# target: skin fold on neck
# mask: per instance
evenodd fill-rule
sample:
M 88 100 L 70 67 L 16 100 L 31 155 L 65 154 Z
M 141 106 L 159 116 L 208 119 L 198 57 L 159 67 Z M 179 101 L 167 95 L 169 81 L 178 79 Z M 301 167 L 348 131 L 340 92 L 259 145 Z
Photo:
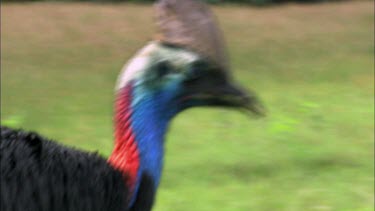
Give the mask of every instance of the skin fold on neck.
M 159 113 L 159 108 L 155 106 L 154 99 L 144 100 L 136 105 L 132 105 L 132 101 L 134 93 L 134 88 L 129 84 L 118 91 L 115 107 L 115 144 L 113 152 L 109 159 L 110 164 L 124 175 L 125 184 L 129 189 L 130 196 L 128 197 L 129 207 L 141 200 L 146 204 L 152 204 L 156 190 L 159 184 L 163 165 L 164 145 L 164 138 L 168 123 L 168 118 L 162 118 Z M 144 189 L 153 190 L 151 195 L 149 190 L 147 194 Z

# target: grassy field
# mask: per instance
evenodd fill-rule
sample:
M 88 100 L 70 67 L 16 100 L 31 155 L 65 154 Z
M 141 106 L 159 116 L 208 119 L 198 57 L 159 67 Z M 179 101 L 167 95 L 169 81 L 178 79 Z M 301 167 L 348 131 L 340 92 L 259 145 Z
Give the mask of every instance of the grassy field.
M 247 87 L 257 91 L 270 112 L 267 118 L 259 119 L 250 119 L 242 114 L 231 110 L 202 108 L 189 110 L 178 116 L 173 122 L 168 135 L 166 161 L 161 187 L 159 191 L 155 211 L 189 211 L 193 210 L 212 211 L 285 210 L 292 211 L 309 210 L 368 211 L 373 210 L 374 200 L 374 89 L 374 72 L 373 1 L 361 1 L 329 4 L 287 5 L 276 7 L 257 8 L 229 5 L 214 7 L 227 38 L 235 78 Z M 149 5 L 115 4 L 54 3 L 1 4 L 1 124 L 35 130 L 64 144 L 92 151 L 108 156 L 112 149 L 112 107 L 114 82 L 123 64 L 153 36 L 152 9 Z

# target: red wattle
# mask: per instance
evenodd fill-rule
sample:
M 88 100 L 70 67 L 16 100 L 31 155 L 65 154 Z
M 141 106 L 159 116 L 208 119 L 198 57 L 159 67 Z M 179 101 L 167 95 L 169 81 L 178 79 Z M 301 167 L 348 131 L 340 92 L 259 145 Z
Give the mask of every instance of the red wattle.
M 120 90 L 117 96 L 115 107 L 115 144 L 114 149 L 108 161 L 114 168 L 122 172 L 124 176 L 125 182 L 130 191 L 129 198 L 131 197 L 134 192 L 135 186 L 137 179 L 140 162 L 139 151 L 135 140 L 135 136 L 132 130 L 131 125 L 131 86 L 129 85 Z

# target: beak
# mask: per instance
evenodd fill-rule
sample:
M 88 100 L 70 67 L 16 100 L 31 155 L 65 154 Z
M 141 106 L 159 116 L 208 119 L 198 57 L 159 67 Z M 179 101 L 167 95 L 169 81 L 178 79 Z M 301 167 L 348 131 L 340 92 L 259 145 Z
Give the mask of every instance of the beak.
M 185 108 L 196 106 L 213 106 L 230 107 L 246 111 L 253 114 L 257 116 L 265 116 L 266 111 L 263 105 L 256 95 L 252 92 L 246 91 L 238 86 L 234 83 L 223 79 L 219 80 L 207 80 L 199 79 L 194 81 L 187 81 L 185 84 L 185 90 L 190 90 L 187 92 L 185 92 L 182 98 L 183 104 Z
M 237 86 L 231 83 L 226 84 L 217 88 L 215 93 L 212 94 L 212 96 L 218 106 L 225 106 L 238 108 L 254 114 L 258 116 L 266 116 L 266 110 L 264 106 L 254 92 L 250 91 L 245 91 L 244 89 Z

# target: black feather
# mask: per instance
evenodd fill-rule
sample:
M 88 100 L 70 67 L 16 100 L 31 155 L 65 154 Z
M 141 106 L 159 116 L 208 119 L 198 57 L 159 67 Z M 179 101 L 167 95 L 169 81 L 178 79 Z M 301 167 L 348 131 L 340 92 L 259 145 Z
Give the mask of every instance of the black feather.
M 1 186 L 0 207 L 2 211 L 97 211 L 126 211 L 127 190 L 124 182 L 124 178 L 122 174 L 111 167 L 106 160 L 94 153 L 82 152 L 78 150 L 60 145 L 51 141 L 32 132 L 27 132 L 20 130 L 15 130 L 5 127 L 1 127 L 0 156 L 1 171 L 0 178 Z

